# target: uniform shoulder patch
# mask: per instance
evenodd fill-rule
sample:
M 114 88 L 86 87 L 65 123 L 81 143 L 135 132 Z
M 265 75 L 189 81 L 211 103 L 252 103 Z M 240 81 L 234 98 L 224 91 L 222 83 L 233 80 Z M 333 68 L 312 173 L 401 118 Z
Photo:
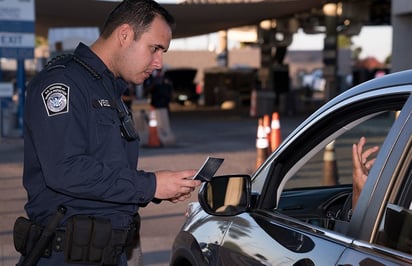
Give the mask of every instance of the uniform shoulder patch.
M 47 112 L 48 116 L 52 116 L 69 112 L 69 86 L 61 83 L 55 83 L 50 85 L 42 91 L 41 95 Z

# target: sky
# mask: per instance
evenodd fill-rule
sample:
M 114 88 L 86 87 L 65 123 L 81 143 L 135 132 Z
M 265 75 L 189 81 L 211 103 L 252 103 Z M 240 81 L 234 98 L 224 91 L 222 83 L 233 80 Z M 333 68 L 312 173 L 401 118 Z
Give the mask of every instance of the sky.
M 357 47 L 361 47 L 362 51 L 359 58 L 364 58 L 372 56 L 376 58 L 382 62 L 391 54 L 392 48 L 392 26 L 364 26 L 361 31 L 360 34 L 352 37 L 353 48 Z M 323 49 L 323 41 L 324 35 L 319 34 L 310 36 L 302 33 L 294 35 L 293 41 L 289 49 L 292 50 L 315 49 Z
M 360 34 L 352 37 L 353 48 L 361 47 L 362 51 L 360 55 L 361 59 L 372 56 L 382 62 L 391 54 L 392 46 L 392 26 L 364 26 L 361 31 Z M 211 34 L 187 38 L 177 39 L 173 39 L 169 50 L 178 50 L 182 49 L 193 50 L 206 50 L 210 48 L 216 48 L 218 44 L 218 33 L 213 33 Z M 313 34 L 309 35 L 302 32 L 303 31 L 298 31 L 298 33 L 294 34 L 293 40 L 291 46 L 289 46 L 289 50 L 323 50 L 323 44 L 324 34 Z M 235 42 L 229 40 L 228 45 L 230 49 L 239 45 Z

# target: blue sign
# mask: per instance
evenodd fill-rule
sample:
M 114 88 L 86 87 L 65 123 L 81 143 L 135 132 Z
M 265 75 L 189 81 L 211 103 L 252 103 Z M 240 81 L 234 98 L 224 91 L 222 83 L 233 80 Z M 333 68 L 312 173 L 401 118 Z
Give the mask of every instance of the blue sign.
M 28 58 L 33 58 L 34 56 L 35 35 L 34 33 L 35 29 L 34 0 L 0 0 L 0 57 L 7 58 L 23 59 Z

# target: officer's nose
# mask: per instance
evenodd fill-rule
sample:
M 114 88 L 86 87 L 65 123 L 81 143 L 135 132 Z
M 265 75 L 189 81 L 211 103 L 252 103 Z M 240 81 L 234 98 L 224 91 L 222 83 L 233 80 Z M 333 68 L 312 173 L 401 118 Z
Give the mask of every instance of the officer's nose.
M 153 60 L 153 65 L 155 69 L 161 69 L 163 66 L 163 53 L 156 53 Z

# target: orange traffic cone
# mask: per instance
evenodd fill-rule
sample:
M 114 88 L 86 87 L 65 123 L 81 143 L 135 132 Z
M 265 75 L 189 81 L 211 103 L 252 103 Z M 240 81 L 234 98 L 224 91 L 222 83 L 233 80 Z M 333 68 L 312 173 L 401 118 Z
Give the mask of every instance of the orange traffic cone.
M 279 116 L 277 112 L 274 112 L 272 115 L 271 127 L 270 140 L 270 149 L 272 153 L 280 144 L 281 142 L 281 136 L 280 125 Z
M 149 114 L 149 126 L 148 131 L 149 131 L 147 147 L 161 147 L 161 144 L 157 129 L 158 122 L 157 121 L 156 114 L 156 110 L 153 108 L 151 108 Z
M 260 167 L 260 166 L 267 158 L 269 144 L 265 130 L 263 124 L 263 119 L 259 117 L 258 124 L 257 134 L 256 145 L 257 154 L 256 163 L 256 169 Z

